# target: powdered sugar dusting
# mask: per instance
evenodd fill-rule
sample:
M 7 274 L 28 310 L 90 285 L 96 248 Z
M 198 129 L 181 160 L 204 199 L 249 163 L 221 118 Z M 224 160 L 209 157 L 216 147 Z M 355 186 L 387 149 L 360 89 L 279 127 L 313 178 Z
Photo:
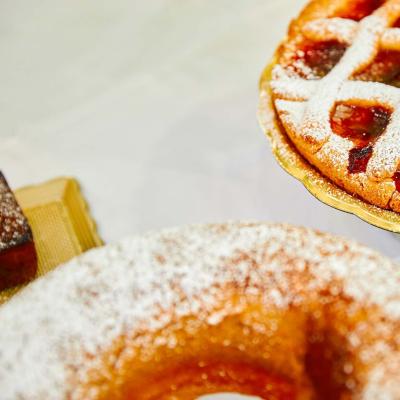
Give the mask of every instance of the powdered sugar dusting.
M 395 190 L 394 184 L 391 180 L 400 165 L 400 124 L 400 89 L 381 83 L 356 80 L 357 75 L 372 63 L 380 50 L 400 50 L 400 29 L 390 27 L 400 16 L 400 12 L 397 1 L 388 1 L 373 13 L 358 22 L 343 18 L 321 18 L 310 21 L 301 26 L 301 32 L 304 37 L 315 42 L 328 41 L 336 41 L 349 46 L 339 61 L 322 79 L 316 79 L 309 70 L 307 64 L 299 60 L 294 61 L 296 68 L 291 65 L 284 67 L 278 64 L 274 68 L 271 86 L 276 108 L 291 138 L 301 153 L 314 165 L 325 173 L 332 180 L 346 189 L 363 197 L 380 207 L 390 207 L 390 199 Z M 345 172 L 348 161 L 348 151 L 327 152 L 329 138 L 335 135 L 330 125 L 332 111 L 338 102 L 385 107 L 392 113 L 388 125 L 375 144 L 365 171 L 352 174 Z M 345 173 L 341 179 L 331 166 L 334 162 Z M 376 201 L 375 190 L 378 184 L 380 193 L 387 192 Z M 341 140 L 346 149 L 352 144 L 350 139 Z M 299 121 L 299 103 L 303 103 L 304 110 Z M 301 71 L 300 77 L 296 71 Z
M 343 282 L 343 288 L 334 290 L 356 300 L 360 307 L 378 307 L 387 325 L 400 320 L 400 268 L 389 260 L 355 243 L 309 230 L 285 225 L 245 224 L 208 225 L 171 230 L 128 239 L 116 244 L 92 251 L 72 261 L 31 285 L 0 309 L 0 383 L 2 399 L 62 399 L 73 394 L 74 388 L 69 379 L 71 369 L 83 380 L 86 371 L 96 363 L 98 355 L 107 351 L 117 338 L 127 333 L 154 332 L 186 316 L 196 316 L 198 320 L 210 324 L 217 324 L 233 310 L 217 308 L 226 295 L 225 287 L 233 287 L 245 299 L 249 294 L 261 296 L 264 304 L 286 309 L 293 304 L 306 304 L 312 295 L 329 287 L 332 282 Z M 142 336 L 142 348 L 155 345 Z M 299 274 L 305 274 L 306 279 L 298 281 Z
M 21 210 L 3 175 L 0 172 L 0 251 L 10 248 L 19 244 L 25 240 L 31 238 L 31 233 L 26 219 Z
M 358 23 L 355 21 L 342 18 L 331 18 L 329 19 L 319 19 L 312 21 L 305 25 L 302 31 L 304 35 L 308 38 L 312 40 L 322 41 L 337 40 L 344 43 L 349 44 L 354 40 L 358 27 Z

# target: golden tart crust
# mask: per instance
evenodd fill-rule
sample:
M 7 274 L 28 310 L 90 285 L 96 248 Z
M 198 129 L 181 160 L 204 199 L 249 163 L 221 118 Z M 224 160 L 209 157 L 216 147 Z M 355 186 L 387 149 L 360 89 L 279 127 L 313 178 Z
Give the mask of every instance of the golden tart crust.
M 286 39 L 277 52 L 270 85 L 274 107 L 283 128 L 301 155 L 333 182 L 350 193 L 356 195 L 377 206 L 400 212 L 400 194 L 396 188 L 400 158 L 400 92 L 396 74 L 400 74 L 400 44 L 400 30 L 397 26 L 400 15 L 400 0 L 385 1 L 312 1 L 291 25 Z M 355 126 L 360 115 L 368 122 L 366 127 Z M 339 125 L 339 133 L 335 127 L 335 118 L 340 114 L 339 109 L 342 114 L 339 119 L 346 129 Z M 372 133 L 367 130 L 372 127 Z M 397 66 L 396 55 L 399 59 Z

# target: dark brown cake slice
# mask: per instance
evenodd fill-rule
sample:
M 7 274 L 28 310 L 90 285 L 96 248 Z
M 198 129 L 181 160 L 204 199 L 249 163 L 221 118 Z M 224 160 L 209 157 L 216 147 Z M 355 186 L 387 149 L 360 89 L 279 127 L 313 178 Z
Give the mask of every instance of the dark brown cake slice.
M 0 171 L 0 290 L 30 281 L 35 275 L 37 270 L 37 257 L 31 230 L 27 220 L 17 202 L 15 197 L 2 173 Z

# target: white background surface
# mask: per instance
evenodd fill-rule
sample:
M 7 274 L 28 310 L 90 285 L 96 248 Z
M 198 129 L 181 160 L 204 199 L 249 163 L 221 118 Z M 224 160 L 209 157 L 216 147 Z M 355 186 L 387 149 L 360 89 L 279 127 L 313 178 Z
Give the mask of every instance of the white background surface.
M 66 0 L 56 1 L 2 0 L 0 4 L 0 165 L 13 187 L 37 182 L 60 175 L 72 175 L 80 180 L 104 240 L 109 241 L 131 234 L 173 225 L 241 219 L 281 221 L 310 226 L 355 238 L 393 256 L 398 255 L 399 246 L 393 235 L 370 226 L 355 217 L 335 210 L 318 202 L 298 182 L 281 170 L 275 161 L 256 121 L 257 83 L 260 72 L 285 32 L 289 20 L 301 7 L 304 1 L 284 0 L 148 0 Z
M 358 239 L 390 255 L 398 255 L 397 241 L 392 235 L 318 202 L 298 182 L 281 170 L 275 161 L 256 121 L 257 83 L 260 72 L 285 32 L 289 19 L 304 5 L 302 0 L 188 0 L 114 1 L 82 0 L 40 1 L 2 0 L 0 4 L 0 165 L 13 187 L 37 182 L 60 175 L 73 175 L 81 182 L 104 240 L 111 241 L 130 234 L 168 226 L 233 219 L 251 219 L 287 222 L 310 226 Z

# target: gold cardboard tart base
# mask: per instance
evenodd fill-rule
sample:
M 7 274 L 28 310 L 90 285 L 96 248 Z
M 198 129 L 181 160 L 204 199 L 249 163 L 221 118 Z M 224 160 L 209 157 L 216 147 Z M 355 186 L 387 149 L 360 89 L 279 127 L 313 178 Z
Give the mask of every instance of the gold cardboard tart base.
M 275 63 L 275 59 L 264 70 L 260 80 L 260 93 L 258 113 L 258 119 L 263 130 L 269 139 L 272 147 L 273 154 L 281 166 L 291 175 L 303 183 L 309 192 L 322 202 L 337 209 L 354 214 L 365 221 L 380 228 L 400 234 L 400 214 L 370 204 L 353 196 L 337 186 L 321 174 L 313 167 L 300 155 L 279 123 L 276 117 L 270 94 L 270 83 L 272 69 Z
M 38 268 L 37 277 L 41 276 L 63 263 L 91 248 L 102 245 L 102 241 L 98 235 L 95 224 L 89 213 L 87 205 L 80 191 L 77 181 L 71 178 L 59 178 L 42 184 L 25 187 L 15 191 L 15 195 L 29 222 L 32 230 L 38 258 Z M 18 286 L 0 292 L 0 303 L 1 305 L 24 286 Z

